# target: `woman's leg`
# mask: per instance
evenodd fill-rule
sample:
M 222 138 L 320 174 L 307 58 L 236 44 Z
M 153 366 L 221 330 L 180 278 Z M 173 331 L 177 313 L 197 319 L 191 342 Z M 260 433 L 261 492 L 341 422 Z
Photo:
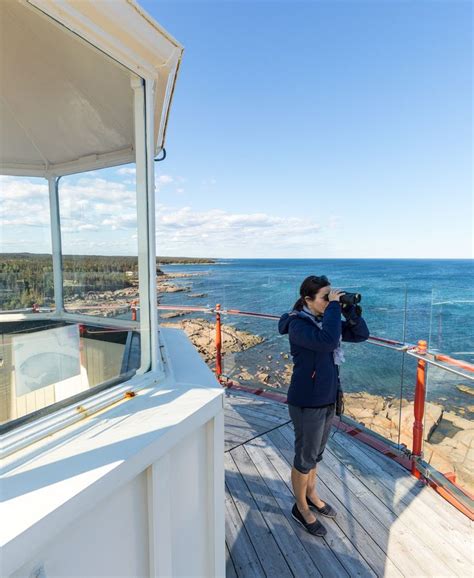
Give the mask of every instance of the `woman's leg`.
M 317 493 L 316 487 L 317 473 L 317 465 L 308 475 L 308 482 L 307 486 L 306 495 L 319 509 L 325 506 L 325 502 L 320 499 Z
M 307 494 L 308 482 L 310 474 L 304 474 L 300 472 L 293 466 L 291 473 L 291 478 L 293 490 L 298 508 L 307 523 L 312 523 L 316 521 L 316 517 L 311 511 L 308 506 L 306 498 Z
M 325 502 L 320 499 L 316 490 L 317 470 L 317 466 L 312 469 L 308 475 L 307 491 L 306 496 L 319 508 L 325 507 Z M 330 407 L 327 411 L 323 434 L 319 451 L 317 462 L 321 461 L 328 440 L 332 425 L 332 420 L 334 416 L 334 407 Z
M 306 496 L 308 481 L 308 473 L 303 473 L 308 471 L 311 466 L 306 463 L 304 455 L 304 449 L 305 439 L 307 435 L 304 430 L 305 413 L 303 408 L 288 404 L 289 414 L 292 420 L 295 433 L 295 453 L 294 464 L 292 468 L 291 475 L 292 486 L 298 510 L 300 511 L 307 523 L 311 523 L 315 522 L 316 518 L 309 508 L 307 503 Z

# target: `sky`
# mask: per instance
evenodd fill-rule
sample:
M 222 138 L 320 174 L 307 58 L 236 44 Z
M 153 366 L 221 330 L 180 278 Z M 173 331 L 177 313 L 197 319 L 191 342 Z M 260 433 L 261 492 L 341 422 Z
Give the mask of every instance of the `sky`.
M 186 47 L 168 125 L 165 162 L 156 163 L 157 249 L 158 255 L 235 258 L 473 258 L 472 151 L 472 3 L 468 1 L 370 0 L 200 2 L 139 0 L 144 9 Z M 129 166 L 65 178 L 61 182 L 63 241 L 64 253 L 136 254 L 136 231 L 133 166 Z M 46 181 L 3 177 L 0 184 L 3 251 L 50 252 Z

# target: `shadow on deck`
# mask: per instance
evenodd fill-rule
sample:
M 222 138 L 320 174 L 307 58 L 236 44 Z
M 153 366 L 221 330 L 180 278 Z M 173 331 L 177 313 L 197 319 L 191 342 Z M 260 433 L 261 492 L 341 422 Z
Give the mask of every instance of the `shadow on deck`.
M 336 520 L 323 520 L 328 532 L 324 539 L 310 536 L 291 516 L 291 508 L 294 502 L 290 480 L 294 435 L 285 405 L 248 394 L 227 390 L 226 395 L 225 422 L 226 530 L 227 578 L 282 577 L 395 576 L 472 576 L 473 559 L 470 521 L 429 488 L 422 485 L 397 463 L 334 428 L 323 459 L 318 468 L 318 490 L 321 498 L 331 503 L 339 513 Z

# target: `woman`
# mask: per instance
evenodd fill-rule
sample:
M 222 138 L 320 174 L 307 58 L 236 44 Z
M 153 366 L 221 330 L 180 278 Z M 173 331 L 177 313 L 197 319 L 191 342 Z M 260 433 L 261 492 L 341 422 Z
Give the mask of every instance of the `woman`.
M 295 456 L 291 476 L 296 501 L 292 510 L 293 517 L 313 535 L 324 537 L 326 530 L 314 513 L 331 518 L 337 516 L 334 508 L 320 499 L 316 491 L 316 466 L 321 460 L 330 431 L 332 419 L 335 413 L 335 405 L 340 387 L 339 364 L 344 360 L 340 341 L 359 342 L 366 340 L 370 335 L 367 326 L 361 315 L 360 306 L 347 306 L 341 311 L 340 299 L 344 292 L 331 289 L 329 280 L 324 276 L 310 276 L 304 280 L 300 288 L 300 297 L 290 313 L 283 314 L 279 322 L 279 333 L 288 334 L 294 366 L 288 394 L 289 413 L 295 430 Z M 340 320 L 343 313 L 345 321 Z

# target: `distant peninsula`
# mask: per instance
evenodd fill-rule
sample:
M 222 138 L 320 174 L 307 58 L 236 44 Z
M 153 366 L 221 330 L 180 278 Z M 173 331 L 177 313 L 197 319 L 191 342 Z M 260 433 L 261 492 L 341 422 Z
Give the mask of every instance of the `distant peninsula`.
M 35 304 L 48 307 L 54 300 L 53 263 L 52 254 L 20 253 L 0 253 L 0 310 L 8 310 L 31 307 Z M 92 292 L 116 291 L 130 288 L 135 290 L 138 284 L 138 258 L 134 256 L 74 255 L 63 254 L 62 259 L 63 291 L 65 300 Z M 214 264 L 218 260 L 192 257 L 173 257 L 157 256 L 156 261 L 156 273 L 162 280 L 166 276 L 159 266 L 174 265 L 191 265 Z

